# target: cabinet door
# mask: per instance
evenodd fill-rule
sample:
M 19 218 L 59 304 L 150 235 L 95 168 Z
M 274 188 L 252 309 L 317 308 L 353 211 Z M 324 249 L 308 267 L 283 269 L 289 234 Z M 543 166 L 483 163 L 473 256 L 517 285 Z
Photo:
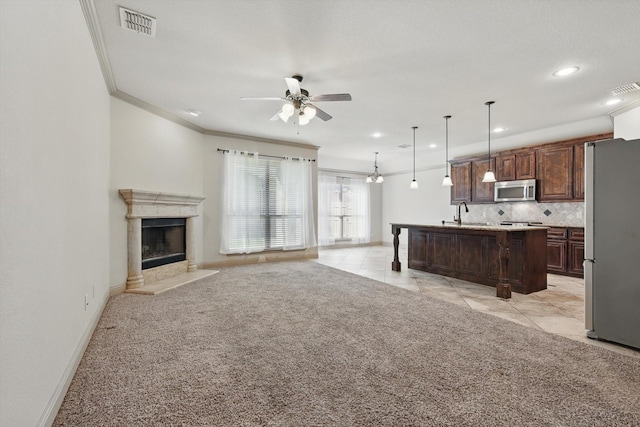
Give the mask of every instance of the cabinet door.
M 495 159 L 488 160 L 487 158 L 483 160 L 476 160 L 472 162 L 472 192 L 471 199 L 472 203 L 494 203 L 494 183 L 483 183 L 482 180 L 486 171 L 490 168 L 495 172 Z
M 516 154 L 507 154 L 496 157 L 496 177 L 498 181 L 510 181 L 516 179 Z
M 515 152 L 515 172 L 517 180 L 528 179 L 536 179 L 536 158 L 535 151 L 531 150 L 524 150 L 526 151 Z
M 542 148 L 537 151 L 537 174 L 539 181 L 539 201 L 569 201 L 573 199 L 573 167 L 574 163 L 573 150 L 573 146 L 563 146 L 561 147 L 548 147 Z
M 567 266 L 567 261 L 566 257 L 567 251 L 567 240 L 547 240 L 547 272 L 556 272 L 561 273 L 566 272 Z
M 573 195 L 575 200 L 584 200 L 584 144 L 581 143 L 574 146 L 574 161 L 573 184 L 573 189 L 574 193 Z
M 567 272 L 579 276 L 583 276 L 584 247 L 584 243 L 580 241 L 568 241 L 568 259 Z
M 409 228 L 408 233 L 408 267 L 416 269 L 425 269 L 429 265 L 428 258 L 428 254 L 430 235 L 428 232 L 417 231 Z
M 451 163 L 451 176 L 453 184 L 451 188 L 451 204 L 456 204 L 460 202 L 471 202 L 471 164 L 470 160 L 465 162 L 455 163 Z

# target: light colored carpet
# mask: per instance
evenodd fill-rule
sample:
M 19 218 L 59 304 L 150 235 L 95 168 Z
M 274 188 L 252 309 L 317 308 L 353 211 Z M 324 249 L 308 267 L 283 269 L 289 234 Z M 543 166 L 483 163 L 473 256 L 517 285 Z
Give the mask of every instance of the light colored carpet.
M 124 294 L 111 298 L 53 425 L 94 426 L 206 425 L 346 426 L 351 425 L 438 426 L 640 426 L 640 360 L 553 335 L 312 262 L 266 263 L 223 269 L 218 274 L 154 297 Z

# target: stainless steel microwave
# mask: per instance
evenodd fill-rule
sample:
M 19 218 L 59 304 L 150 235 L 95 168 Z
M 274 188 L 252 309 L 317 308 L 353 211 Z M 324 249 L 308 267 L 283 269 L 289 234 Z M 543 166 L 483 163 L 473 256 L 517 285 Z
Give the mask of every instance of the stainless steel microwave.
M 496 182 L 494 185 L 494 190 L 495 194 L 494 199 L 497 202 L 535 201 L 536 193 L 536 179 L 529 179 L 527 180 L 520 180 Z

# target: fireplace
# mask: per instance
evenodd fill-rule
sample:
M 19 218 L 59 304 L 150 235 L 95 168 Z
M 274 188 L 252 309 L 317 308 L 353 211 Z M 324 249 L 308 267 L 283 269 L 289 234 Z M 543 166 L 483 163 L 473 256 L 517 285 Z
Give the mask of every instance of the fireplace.
M 141 245 L 142 255 L 142 268 L 143 270 L 186 260 L 186 240 L 185 238 L 186 218 L 143 218 L 141 226 L 142 228 Z
M 186 272 L 193 272 L 197 271 L 196 258 L 195 228 L 194 220 L 198 215 L 198 206 L 205 198 L 198 196 L 129 189 L 122 189 L 118 192 L 127 205 L 127 270 L 126 291 L 140 291 L 145 285 Z

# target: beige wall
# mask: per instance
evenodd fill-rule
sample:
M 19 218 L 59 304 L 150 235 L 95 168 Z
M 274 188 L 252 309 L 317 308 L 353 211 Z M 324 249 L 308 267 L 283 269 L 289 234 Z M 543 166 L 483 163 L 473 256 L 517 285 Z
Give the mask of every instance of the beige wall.
M 640 139 L 640 106 L 638 106 L 633 109 L 620 114 L 614 117 L 614 138 L 622 138 L 627 140 Z
M 76 1 L 0 1 L 0 61 L 2 69 L 0 84 L 0 426 L 24 426 L 45 425 L 51 422 L 95 324 L 108 297 L 109 283 L 109 223 L 108 219 L 109 153 L 109 97 L 81 8 Z
M 127 277 L 127 234 L 126 205 L 118 193 L 118 189 L 132 189 L 196 195 L 203 195 L 203 171 L 204 135 L 113 97 L 111 97 L 111 145 L 110 150 L 111 160 L 109 194 L 109 214 L 111 263 L 110 267 L 111 287 L 113 291 L 124 290 Z M 198 209 L 200 215 L 195 219 L 196 251 L 196 263 L 203 262 L 202 209 L 201 205 Z

